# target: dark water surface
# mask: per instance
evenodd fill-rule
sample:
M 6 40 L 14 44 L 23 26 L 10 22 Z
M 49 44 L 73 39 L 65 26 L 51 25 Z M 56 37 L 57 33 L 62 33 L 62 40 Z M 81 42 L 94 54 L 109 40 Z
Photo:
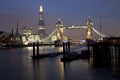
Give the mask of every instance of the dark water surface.
M 69 62 L 64 64 L 60 61 L 60 57 L 61 59 L 62 55 L 56 57 L 50 58 L 45 58 L 38 61 L 33 61 L 30 56 L 32 55 L 32 48 L 30 47 L 26 47 L 28 48 L 20 48 L 4 50 L 0 50 L 0 80 L 120 80 L 116 78 L 114 78 L 110 75 L 112 74 L 110 70 L 108 69 L 101 69 L 93 68 L 87 60 L 78 60 L 71 62 Z M 54 49 L 50 48 L 50 50 L 48 49 L 50 51 L 55 51 Z M 46 49 L 45 51 L 47 51 Z

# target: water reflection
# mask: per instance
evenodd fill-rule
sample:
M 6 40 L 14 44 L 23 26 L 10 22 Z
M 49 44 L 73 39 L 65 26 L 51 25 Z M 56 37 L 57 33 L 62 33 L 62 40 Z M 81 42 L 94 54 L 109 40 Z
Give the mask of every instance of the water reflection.
M 0 51 L 0 80 L 118 80 L 120 79 L 112 78 L 110 77 L 109 73 L 110 71 L 107 72 L 105 69 L 104 71 L 101 69 L 96 69 L 90 66 L 88 62 L 88 60 L 77 60 L 72 62 L 64 63 L 61 62 L 60 59 L 62 56 L 63 55 L 56 56 L 58 57 L 47 58 L 41 59 L 37 61 L 33 61 L 30 56 L 32 55 L 32 47 L 25 47 L 27 48 L 22 48 L 7 50 Z M 52 48 L 50 49 L 58 50 L 62 51 L 62 48 Z M 48 49 L 46 47 L 46 53 Z M 91 63 L 92 65 L 92 61 L 91 59 Z
M 39 75 L 40 75 L 39 70 L 40 72 L 39 65 L 39 61 L 37 60 L 35 61 L 37 62 L 33 61 L 33 72 L 34 80 L 40 80 Z
M 39 49 L 39 53 L 42 54 L 50 53 L 59 52 L 63 52 L 63 48 L 61 47 L 48 46 L 40 46 Z M 32 51 L 33 49 L 33 47 L 27 47 L 28 52 L 29 51 Z M 35 50 L 37 50 L 37 47 L 35 47 Z
M 33 47 L 27 47 L 28 50 L 33 50 Z
M 59 61 L 59 58 L 55 58 L 51 59 L 47 58 L 48 59 L 44 59 L 37 61 L 38 60 L 34 61 L 33 62 L 33 70 L 34 80 L 65 80 L 64 77 L 64 70 L 63 63 Z
M 63 64 L 64 70 L 64 80 L 68 80 L 67 75 L 67 69 L 66 71 L 67 67 L 67 63 L 64 62 Z
M 63 47 L 56 47 L 56 49 L 57 51 L 55 52 L 63 52 Z

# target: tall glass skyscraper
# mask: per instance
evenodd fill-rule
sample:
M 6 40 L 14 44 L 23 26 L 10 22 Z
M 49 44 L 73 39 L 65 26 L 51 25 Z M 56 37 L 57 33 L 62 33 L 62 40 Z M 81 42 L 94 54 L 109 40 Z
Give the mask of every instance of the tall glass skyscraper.
M 39 18 L 38 31 L 38 35 L 42 36 L 43 38 L 46 34 L 45 29 L 45 24 L 44 20 L 43 9 L 42 4 L 40 7 L 39 14 Z

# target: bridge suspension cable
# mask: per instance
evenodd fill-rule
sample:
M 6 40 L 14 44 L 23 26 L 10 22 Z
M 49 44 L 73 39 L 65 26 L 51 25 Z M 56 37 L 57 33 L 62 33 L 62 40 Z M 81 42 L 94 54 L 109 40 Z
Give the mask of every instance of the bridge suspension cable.
M 56 28 L 53 32 L 41 40 L 39 41 L 42 42 L 43 42 L 49 39 L 53 36 L 57 29 Z
M 92 26 L 93 31 L 99 35 L 99 36 L 104 37 L 109 37 L 109 36 L 102 33 L 98 31 L 93 27 Z

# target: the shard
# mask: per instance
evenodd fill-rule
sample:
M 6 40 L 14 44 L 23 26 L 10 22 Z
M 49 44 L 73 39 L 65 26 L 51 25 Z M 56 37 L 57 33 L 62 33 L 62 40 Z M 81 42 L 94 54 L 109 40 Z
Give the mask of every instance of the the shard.
M 38 30 L 38 34 L 43 37 L 46 35 L 45 28 L 45 22 L 44 21 L 43 8 L 41 4 L 39 12 L 39 19 Z

